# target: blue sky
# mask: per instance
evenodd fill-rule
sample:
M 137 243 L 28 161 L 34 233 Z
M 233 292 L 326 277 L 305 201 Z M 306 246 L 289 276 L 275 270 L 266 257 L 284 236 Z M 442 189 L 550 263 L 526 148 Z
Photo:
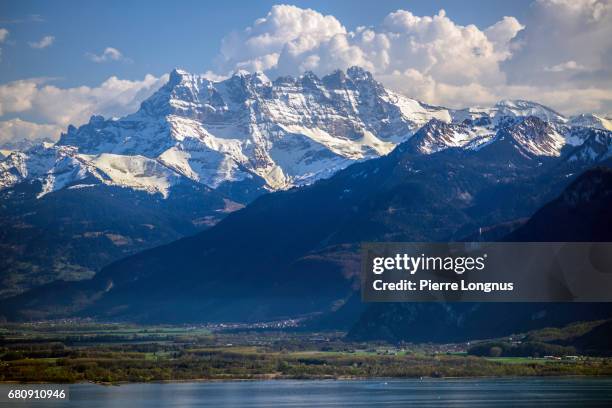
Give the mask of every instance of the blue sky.
M 299 75 L 308 70 L 320 75 L 357 64 L 370 71 L 385 87 L 431 104 L 457 108 L 492 105 L 501 99 L 524 99 L 536 101 L 569 115 L 588 111 L 612 118 L 612 0 L 416 1 L 383 0 L 367 1 L 294 1 L 287 5 L 271 1 L 81 1 L 0 1 L 0 148 L 56 138 L 69 124 L 80 125 L 97 113 L 111 118 L 135 112 L 142 101 L 167 81 L 167 73 L 177 66 L 218 81 L 238 69 L 261 70 L 273 78 L 279 75 Z
M 95 85 L 111 75 L 129 79 L 141 78 L 147 73 L 160 75 L 178 66 L 197 73 L 215 68 L 213 61 L 218 52 L 221 39 L 232 30 L 240 30 L 266 14 L 277 1 L 166 1 L 148 2 L 126 1 L 1 1 L 0 6 L 1 26 L 10 30 L 10 44 L 3 47 L 0 82 L 33 77 L 61 77 L 61 86 Z M 460 25 L 475 24 L 483 29 L 506 15 L 512 15 L 521 20 L 529 6 L 529 0 L 507 1 L 419 1 L 379 0 L 356 5 L 355 1 L 294 1 L 290 4 L 333 15 L 349 29 L 362 25 L 377 25 L 387 14 L 398 9 L 409 9 L 416 15 L 432 15 L 444 8 L 449 17 Z M 86 58 L 85 53 L 100 54 L 107 47 L 115 47 L 131 61 L 97 64 Z M 41 50 L 29 48 L 28 42 L 37 41 L 48 35 L 56 37 L 52 46 Z

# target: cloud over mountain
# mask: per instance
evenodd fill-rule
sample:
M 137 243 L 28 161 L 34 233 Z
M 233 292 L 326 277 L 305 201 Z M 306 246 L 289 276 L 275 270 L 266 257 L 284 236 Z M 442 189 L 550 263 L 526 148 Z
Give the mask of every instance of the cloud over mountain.
M 109 78 L 96 87 L 83 86 L 70 88 L 62 88 L 51 83 L 51 79 L 37 78 L 15 81 L 0 86 L 0 115 L 12 115 L 12 119 L 0 122 L 0 130 L 4 134 L 0 141 L 0 145 L 7 146 L 7 140 L 12 136 L 19 139 L 35 140 L 56 140 L 59 136 L 59 130 L 64 129 L 69 124 L 84 124 L 92 114 L 99 114 L 107 117 L 120 116 L 137 110 L 141 102 L 153 93 L 168 79 L 168 74 L 158 77 L 147 75 L 141 80 L 123 80 L 113 76 Z
M 218 80 L 239 69 L 266 71 L 269 77 L 313 71 L 320 75 L 358 65 L 368 70 L 387 87 L 428 103 L 456 108 L 478 105 L 490 105 L 501 99 L 531 99 L 568 114 L 594 112 L 606 117 L 612 113 L 612 0 L 534 0 L 522 21 L 507 15 L 488 27 L 459 24 L 442 10 L 431 16 L 418 16 L 408 10 L 393 11 L 373 26 L 347 27 L 335 16 L 289 5 L 276 5 L 264 16 L 242 29 L 229 33 L 221 42 L 215 69 L 206 73 L 207 78 Z M 62 88 L 42 79 L 26 79 L 0 85 L 0 124 L 22 135 L 36 134 L 35 139 L 48 136 L 40 133 L 69 124 L 82 124 L 94 113 L 113 116 L 120 116 L 134 111 L 138 104 L 162 84 L 165 77 L 147 76 L 141 81 L 122 80 L 114 76 L 95 87 Z M 93 62 L 130 61 L 116 48 L 108 47 L 100 53 L 85 54 Z M 36 46 L 42 48 L 54 42 L 45 36 Z M 8 37 L 8 30 L 1 28 L 0 44 Z M 22 121 L 4 123 L 17 118 Z
M 427 102 L 458 107 L 478 103 L 487 104 L 503 98 L 537 99 L 567 113 L 591 110 L 606 114 L 612 111 L 612 100 L 610 68 L 612 60 L 612 2 L 608 0 L 535 0 L 524 23 L 508 15 L 489 27 L 483 28 L 455 23 L 442 9 L 434 16 L 417 16 L 407 10 L 399 10 L 388 14 L 379 25 L 350 30 L 332 15 L 324 15 L 314 10 L 285 5 L 274 5 L 269 13 L 241 31 L 233 32 L 224 38 L 218 60 L 220 72 L 236 69 L 265 70 L 271 75 L 298 74 L 308 70 L 321 74 L 358 64 L 371 71 L 386 85 Z
M 39 124 L 22 120 L 17 118 L 5 121 L 0 121 L 0 147 L 8 149 L 22 149 L 28 147 L 30 144 L 47 141 L 54 141 L 64 128 L 62 126 L 50 124 Z

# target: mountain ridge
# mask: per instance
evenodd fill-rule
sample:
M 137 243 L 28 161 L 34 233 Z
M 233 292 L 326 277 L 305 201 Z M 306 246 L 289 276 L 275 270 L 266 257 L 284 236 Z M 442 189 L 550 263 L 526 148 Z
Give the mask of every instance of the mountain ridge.
M 90 281 L 68 284 L 56 283 L 51 291 L 37 291 L 9 301 L 6 309 L 18 313 L 10 318 L 47 315 L 57 317 L 69 315 L 148 321 L 252 321 L 300 316 L 326 311 L 351 300 L 358 280 L 358 243 L 365 241 L 445 241 L 461 239 L 481 227 L 528 217 L 541 206 L 554 198 L 582 171 L 594 165 L 591 161 L 568 160 L 581 147 L 566 146 L 559 156 L 528 155 L 505 143 L 509 139 L 519 144 L 524 138 L 501 132 L 487 147 L 499 144 L 512 147 L 493 154 L 485 149 L 446 148 L 427 155 L 417 152 L 409 139 L 386 156 L 357 163 L 311 185 L 263 195 L 245 208 L 228 216 L 217 225 L 196 235 L 124 259 L 106 267 Z M 547 138 L 548 125 L 539 119 L 527 118 L 509 127 L 507 131 L 529 136 L 531 130 L 542 131 L 535 136 Z M 426 126 L 418 132 L 445 132 L 445 126 Z M 592 130 L 583 135 L 586 139 L 599 135 L 598 130 Z M 93 299 L 90 303 L 74 302 L 86 298 Z
M 612 151 L 611 132 L 600 127 L 594 115 L 581 117 L 577 122 L 539 104 L 525 101 L 502 101 L 489 108 L 450 109 L 428 105 L 387 90 L 366 71 L 355 67 L 319 78 L 310 72 L 298 77 L 280 77 L 272 81 L 263 74 L 240 72 L 223 81 L 214 81 L 179 70 L 172 71 L 168 83 L 143 102 L 138 111 L 117 120 L 95 116 L 78 128 L 70 125 L 57 144 L 42 144 L 24 152 L 14 151 L 0 161 L 0 227 L 4 232 L 2 245 L 7 255 L 0 263 L 0 294 L 14 294 L 62 277 L 61 265 L 71 265 L 70 279 L 88 278 L 108 263 L 147 248 L 163 244 L 212 226 L 231 212 L 269 192 L 307 186 L 330 179 L 357 162 L 362 169 L 369 169 L 368 161 L 391 157 L 379 171 L 389 168 L 388 179 L 380 179 L 372 172 L 355 173 L 336 194 L 346 200 L 368 186 L 357 187 L 353 181 L 366 177 L 379 180 L 390 200 L 387 211 L 396 212 L 404 208 L 411 195 L 393 190 L 403 184 L 421 194 L 431 189 L 455 203 L 455 209 L 445 209 L 450 226 L 475 217 L 464 212 L 474 203 L 490 203 L 478 209 L 490 213 L 490 224 L 512 220 L 495 218 L 509 209 L 494 208 L 492 196 L 518 187 L 501 185 L 524 178 L 520 169 L 559 166 L 553 182 L 610 158 Z M 69 209 L 71 200 L 83 200 L 78 221 L 61 212 L 62 217 L 53 217 L 50 209 L 57 208 L 59 199 Z M 363 234 L 348 224 L 327 238 L 342 243 L 340 237 L 353 239 Z M 441 176 L 464 173 L 453 191 L 443 192 Z M 96 207 L 108 192 L 114 193 L 113 213 L 97 211 Z M 149 214 L 157 222 L 149 223 L 131 215 L 131 200 L 136 200 L 144 214 Z M 442 235 L 432 235 L 417 227 L 414 238 L 441 239 Z M 379 211 L 386 205 L 381 197 L 369 203 Z M 475 226 L 467 222 L 457 234 L 469 234 Z M 475 195 L 477 187 L 487 185 L 485 199 Z M 421 172 L 441 172 L 428 174 L 436 186 L 428 186 Z M 98 259 L 83 257 L 80 252 L 99 252 Z M 376 222 L 360 219 L 365 232 Z M 48 225 L 57 225 L 52 236 L 46 231 Z M 156 226 L 150 231 L 141 229 L 145 223 Z M 462 167 L 459 156 L 473 164 Z M 149 211 L 159 206 L 160 218 Z M 432 199 L 424 195 L 424 203 Z
M 360 317 L 350 329 L 348 337 L 357 340 L 417 341 L 451 342 L 505 336 L 543 327 L 562 326 L 571 322 L 611 318 L 612 306 L 608 303 L 462 303 L 455 302 L 439 303 L 406 303 L 371 304 L 363 307 Z M 612 240 L 612 218 L 609 209 L 612 204 L 612 169 L 608 166 L 588 169 L 568 185 L 559 196 L 544 205 L 525 223 L 504 237 L 501 241 L 514 242 L 587 242 L 592 241 L 607 242 Z
M 37 179 L 43 182 L 41 196 L 65 187 L 91 175 L 103 184 L 122 186 L 168 197 L 174 184 L 186 178 L 214 189 L 225 183 L 248 183 L 256 196 L 259 189 L 274 190 L 307 184 L 330 175 L 354 162 L 387 154 L 398 144 L 409 139 L 420 128 L 431 120 L 456 127 L 456 138 L 433 141 L 421 151 L 425 154 L 449 147 L 476 148 L 494 136 L 497 131 L 528 117 L 536 117 L 549 124 L 559 135 L 558 146 L 572 141 L 572 128 L 595 128 L 606 130 L 606 120 L 590 114 L 567 118 L 543 105 L 522 100 L 504 100 L 489 108 L 469 108 L 456 110 L 428 105 L 401 95 L 385 88 L 363 69 L 354 66 L 345 72 L 338 70 L 321 78 L 311 73 L 296 77 L 280 77 L 272 81 L 260 72 L 251 73 L 239 72 L 225 80 L 216 82 L 180 69 L 172 70 L 167 83 L 142 103 L 138 111 L 116 120 L 93 115 L 88 123 L 77 128 L 71 124 L 56 144 L 45 143 L 24 151 L 14 151 L 0 162 L 0 189 L 11 187 L 20 182 Z M 473 140 L 476 144 L 463 143 Z

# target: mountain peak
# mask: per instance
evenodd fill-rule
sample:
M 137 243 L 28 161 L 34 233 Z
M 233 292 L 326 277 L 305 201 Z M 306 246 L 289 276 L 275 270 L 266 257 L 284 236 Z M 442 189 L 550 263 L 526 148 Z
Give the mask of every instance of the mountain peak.
M 502 99 L 495 104 L 496 107 L 507 107 L 514 108 L 521 107 L 532 106 L 535 105 L 528 101 L 524 100 L 516 99 L 518 100 L 506 99 Z
M 344 87 L 346 83 L 347 77 L 343 70 L 336 70 L 331 73 L 325 76 L 321 79 L 324 84 L 329 88 L 336 89 Z
M 567 122 L 567 119 L 559 113 L 545 106 L 535 102 L 517 99 L 513 100 L 506 99 L 498 102 L 494 107 L 497 117 L 526 117 L 533 116 L 546 121 L 563 124 Z
M 354 80 L 373 80 L 373 77 L 371 73 L 361 67 L 357 66 L 353 66 L 349 68 L 348 68 L 346 74 L 347 72 L 347 76 Z
M 587 139 L 592 117 L 583 116 L 576 119 L 587 126 L 576 126 L 542 105 L 522 100 L 505 100 L 490 108 L 456 111 L 424 104 L 386 89 L 365 69 L 354 65 L 344 71 L 337 70 L 321 78 L 309 71 L 298 77 L 280 77 L 271 82 L 263 72 L 236 71 L 232 77 L 216 82 L 179 68 L 172 70 L 167 83 L 141 104 L 140 111 L 120 119 L 107 120 L 94 114 L 88 123 L 77 128 L 70 126 L 56 145 L 78 147 L 78 159 L 97 169 L 108 163 L 121 163 L 130 172 L 159 163 L 181 176 L 214 189 L 223 183 L 251 179 L 271 190 L 306 184 L 330 175 L 353 162 L 386 154 L 399 144 L 411 140 L 400 151 L 409 146 L 422 154 L 429 154 L 450 148 L 481 150 L 494 138 L 527 156 L 558 156 L 565 142 L 577 146 Z M 111 154 L 128 157 L 143 165 L 131 168 L 123 157 L 94 163 L 92 156 Z M 594 158 L 607 157 L 608 143 L 592 143 L 597 155 L 588 153 Z M 602 135 L 592 142 L 606 141 L 610 132 L 601 130 Z M 41 164 L 42 168 L 53 168 L 52 160 Z M 154 161 L 139 160 L 137 155 Z
M 106 119 L 101 115 L 92 115 L 90 118 L 89 123 L 92 124 L 100 123 L 104 121 Z
M 251 72 L 247 70 L 243 69 L 239 69 L 233 72 L 232 77 L 247 77 L 251 76 Z
M 229 79 L 220 82 L 221 84 L 226 83 L 231 84 L 231 86 L 237 89 L 239 88 L 244 89 L 245 92 L 249 92 L 247 88 L 266 86 L 272 86 L 272 81 L 261 71 L 250 72 L 245 70 L 236 70 Z
M 321 80 L 320 79 L 314 72 L 310 71 L 305 71 L 301 76 L 300 78 L 302 83 L 306 85 L 314 85 L 318 84 Z
M 594 114 L 586 113 L 577 115 L 570 117 L 570 124 L 574 126 L 591 127 L 597 128 L 605 130 L 612 130 L 612 120 Z
M 495 104 L 495 107 L 500 108 L 505 108 L 516 109 L 520 110 L 525 109 L 541 108 L 549 111 L 554 112 L 553 110 L 543 105 L 536 102 L 520 99 L 502 99 Z
M 171 86 L 180 84 L 184 79 L 186 77 L 188 77 L 192 75 L 187 71 L 179 68 L 175 68 L 170 72 L 169 76 L 169 80 L 167 84 Z
M 511 127 L 518 129 L 522 129 L 528 127 L 536 127 L 544 129 L 545 128 L 552 128 L 549 122 L 547 122 L 536 116 L 528 116 Z
M 348 83 L 352 84 L 379 85 L 374 79 L 371 73 L 358 66 L 352 66 L 345 71 L 341 70 L 336 70 L 322 78 L 321 81 L 328 87 L 335 89 L 345 87 Z
M 478 134 L 465 125 L 445 122 L 436 118 L 433 118 L 417 131 L 413 137 L 406 142 L 408 147 L 417 152 L 423 154 L 432 154 L 450 148 L 459 148 L 467 145 L 474 141 L 478 136 Z
M 190 75 L 190 73 L 188 71 L 178 67 L 176 67 L 171 71 L 170 76 L 175 75 L 181 76 L 186 75 Z
M 565 146 L 566 142 L 565 138 L 557 132 L 554 126 L 550 122 L 542 120 L 539 116 L 528 116 L 513 125 L 501 129 L 497 134 L 496 139 L 512 144 L 524 157 L 537 156 L 559 157 L 561 153 L 561 149 Z
M 253 77 L 263 82 L 269 83 L 271 81 L 267 75 L 262 71 L 257 71 L 253 73 Z

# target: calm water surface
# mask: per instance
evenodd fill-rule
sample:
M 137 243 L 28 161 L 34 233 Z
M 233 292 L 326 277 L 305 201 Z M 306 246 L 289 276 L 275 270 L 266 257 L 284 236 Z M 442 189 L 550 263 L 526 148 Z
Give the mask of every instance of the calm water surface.
M 146 384 L 132 384 L 117 386 L 103 386 L 91 384 L 70 385 L 70 401 L 60 402 L 24 402 L 0 403 L 0 407 L 85 407 L 89 408 L 106 407 L 131 408 L 186 407 L 403 407 L 411 406 L 424 407 L 547 407 L 612 407 L 612 378 L 521 378 L 517 379 L 430 379 L 422 380 L 406 379 L 335 381 L 274 381 Z M 4 394 L 16 386 L 3 384 L 0 389 Z

